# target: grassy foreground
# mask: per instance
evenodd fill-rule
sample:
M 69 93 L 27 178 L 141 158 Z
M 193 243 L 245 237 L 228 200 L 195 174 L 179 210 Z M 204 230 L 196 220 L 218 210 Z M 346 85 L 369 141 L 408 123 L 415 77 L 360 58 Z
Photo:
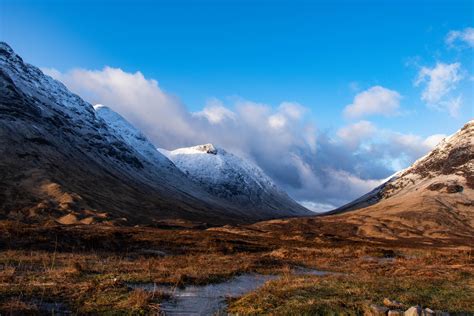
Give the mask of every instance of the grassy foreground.
M 134 290 L 127 286 L 127 282 L 154 282 L 179 286 L 218 282 L 246 272 L 281 274 L 282 278 L 270 282 L 255 292 L 230 302 L 229 312 L 241 314 L 272 314 L 276 315 L 297 314 L 363 314 L 371 303 L 380 304 L 385 297 L 398 301 L 408 306 L 416 304 L 450 312 L 474 313 L 474 255 L 470 247 L 426 247 L 416 243 L 408 244 L 385 243 L 371 240 L 350 241 L 327 236 L 311 236 L 294 238 L 286 233 L 249 228 L 193 229 L 167 229 L 132 227 L 86 226 L 57 226 L 41 227 L 3 221 L 0 226 L 0 314 L 44 314 L 44 303 L 55 303 L 76 314 L 146 314 L 159 312 L 159 304 L 164 297 L 163 293 Z M 325 276 L 294 275 L 291 270 L 296 267 L 306 267 L 335 272 Z
M 239 314 L 263 314 L 292 315 L 296 310 L 298 314 L 311 315 L 328 315 L 332 314 L 351 315 L 361 315 L 369 311 L 369 306 L 373 303 L 381 306 L 384 298 L 390 298 L 405 304 L 404 310 L 410 306 L 419 305 L 436 310 L 442 310 L 461 313 L 474 313 L 473 306 L 474 296 L 472 275 L 464 272 L 456 273 L 452 271 L 446 276 L 433 277 L 423 273 L 398 273 L 386 265 L 385 268 L 377 267 L 377 273 L 360 270 L 354 275 L 332 275 L 323 277 L 309 276 L 289 276 L 276 281 L 270 282 L 262 288 L 231 303 L 230 311 Z

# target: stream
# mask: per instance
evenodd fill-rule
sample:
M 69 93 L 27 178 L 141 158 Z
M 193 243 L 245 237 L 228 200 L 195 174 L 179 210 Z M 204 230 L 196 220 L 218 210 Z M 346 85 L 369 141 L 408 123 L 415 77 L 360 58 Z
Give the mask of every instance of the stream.
M 186 286 L 185 288 L 178 288 L 171 286 L 159 285 L 154 283 L 130 284 L 128 285 L 133 288 L 140 288 L 149 291 L 159 291 L 171 295 L 171 298 L 163 301 L 160 305 L 161 312 L 165 315 L 226 315 L 226 311 L 227 307 L 226 298 L 233 298 L 238 297 L 255 290 L 263 285 L 268 281 L 278 279 L 280 275 L 242 274 L 224 282 L 199 286 L 193 285 Z M 292 273 L 302 275 L 324 275 L 329 272 L 303 268 L 298 268 Z

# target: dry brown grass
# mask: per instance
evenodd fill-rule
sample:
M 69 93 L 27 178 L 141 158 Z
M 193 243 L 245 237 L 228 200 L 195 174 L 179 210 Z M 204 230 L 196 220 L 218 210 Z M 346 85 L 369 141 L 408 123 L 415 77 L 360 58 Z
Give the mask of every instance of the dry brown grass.
M 473 251 L 465 247 L 439 248 L 409 244 L 381 243 L 377 240 L 354 241 L 326 236 L 324 231 L 311 230 L 307 227 L 296 227 L 292 232 L 275 229 L 247 227 L 205 230 L 185 229 L 171 230 L 151 228 L 109 227 L 59 226 L 39 227 L 0 222 L 0 280 L 0 312 L 7 313 L 16 301 L 18 310 L 34 314 L 33 303 L 37 301 L 62 302 L 72 311 L 80 314 L 112 312 L 118 314 L 155 312 L 164 295 L 135 290 L 127 286 L 128 282 L 153 282 L 178 286 L 218 282 L 244 272 L 279 273 L 285 277 L 263 289 L 258 299 L 244 298 L 233 305 L 234 310 L 246 313 L 255 308 L 262 312 L 272 312 L 276 304 L 305 311 L 307 307 L 299 298 L 311 303 L 309 310 L 331 306 L 336 309 L 359 310 L 362 303 L 368 300 L 366 289 L 370 289 L 374 300 L 391 293 L 397 293 L 393 298 L 406 302 L 420 301 L 444 308 L 466 309 L 469 297 L 460 295 L 458 303 L 449 298 L 455 293 L 473 289 L 474 261 Z M 291 271 L 296 265 L 343 273 L 339 276 L 323 278 L 314 277 L 304 278 L 292 276 Z M 331 293 L 324 301 L 310 289 L 327 286 L 326 282 L 332 283 Z M 348 293 L 352 293 L 352 303 L 342 304 Z M 331 294 L 344 299 L 330 301 Z M 424 292 L 415 284 L 423 284 Z M 418 297 L 414 293 L 426 293 Z

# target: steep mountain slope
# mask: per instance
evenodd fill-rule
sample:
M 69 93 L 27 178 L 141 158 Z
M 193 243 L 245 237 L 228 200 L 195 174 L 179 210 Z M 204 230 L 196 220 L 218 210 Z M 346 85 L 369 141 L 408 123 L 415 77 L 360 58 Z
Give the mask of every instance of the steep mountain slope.
M 474 239 L 474 121 L 470 121 L 460 130 L 440 143 L 432 152 L 416 161 L 412 166 L 397 173 L 386 182 L 371 192 L 335 211 L 313 217 L 289 219 L 279 219 L 255 223 L 245 228 L 257 232 L 263 236 L 293 240 L 308 240 L 312 239 L 316 242 L 329 239 L 336 243 L 364 242 L 410 246 L 459 247 L 472 249 Z M 238 234 L 251 234 L 241 228 L 215 228 Z
M 26 64 L 4 42 L 0 46 L 0 152 L 1 189 L 0 204 L 3 215 L 9 218 L 39 221 L 55 219 L 65 223 L 88 222 L 124 217 L 136 222 L 149 222 L 154 219 L 179 217 L 194 218 L 207 214 L 218 208 L 183 190 L 177 190 L 167 185 L 161 175 L 161 170 L 141 156 L 119 136 L 115 135 L 103 120 L 96 115 L 92 106 L 70 92 L 60 83 L 43 74 L 36 67 Z M 178 179 L 181 172 L 174 167 Z
M 257 166 L 220 148 L 216 148 L 211 143 L 187 148 L 182 148 L 171 151 L 159 149 L 184 172 L 198 184 L 211 194 L 219 197 L 228 201 L 233 205 L 237 205 L 248 213 L 271 214 L 276 214 L 280 216 L 295 215 L 308 215 L 312 213 L 294 201 L 283 191 L 277 187 L 267 175 Z
M 97 113 L 92 106 L 70 91 L 62 84 L 45 75 L 37 68 L 25 63 L 6 43 L 0 43 L 0 218 L 18 219 L 24 221 L 40 222 L 57 221 L 67 224 L 82 223 L 86 224 L 99 221 L 149 224 L 159 220 L 180 219 L 216 224 L 250 222 L 261 219 L 260 214 L 247 214 L 201 189 L 165 157 L 154 150 L 143 135 L 136 132 L 131 133 L 133 126 L 116 125 L 103 119 L 113 114 L 99 108 Z M 267 213 L 262 216 L 266 218 L 280 215 Z
M 163 155 L 157 151 L 155 146 L 150 142 L 142 132 L 137 129 L 127 121 L 123 117 L 106 106 L 102 105 L 95 105 L 94 109 L 97 115 L 105 121 L 110 129 L 112 129 L 115 135 L 119 136 L 130 146 L 146 159 L 153 163 L 161 169 L 174 170 L 176 169 L 171 161 Z
M 454 236 L 461 238 L 467 237 L 474 238 L 474 121 L 470 121 L 461 129 L 451 136 L 446 138 L 431 152 L 418 160 L 410 167 L 397 173 L 388 181 L 370 193 L 330 213 L 339 214 L 346 221 L 358 225 L 360 233 L 372 236 L 390 236 L 394 238 L 402 236 L 406 237 L 420 235 L 443 238 L 450 238 Z
M 393 196 L 425 189 L 432 191 L 454 193 L 463 191 L 465 187 L 472 189 L 474 188 L 474 120 L 469 122 L 460 130 L 454 134 L 442 140 L 433 151 L 418 160 L 411 166 L 393 175 L 389 180 L 365 195 L 329 213 L 335 214 L 364 207 L 375 204 L 383 200 Z

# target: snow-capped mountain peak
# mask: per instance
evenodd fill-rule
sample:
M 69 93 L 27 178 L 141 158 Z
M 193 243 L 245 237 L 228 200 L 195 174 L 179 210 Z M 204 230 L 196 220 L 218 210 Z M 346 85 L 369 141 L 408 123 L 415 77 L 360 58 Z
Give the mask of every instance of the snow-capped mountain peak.
M 166 156 L 180 169 L 208 192 L 232 202 L 233 204 L 240 205 L 242 209 L 250 211 L 260 208 L 277 212 L 286 212 L 289 210 L 296 215 L 309 214 L 309 211 L 291 199 L 285 192 L 278 188 L 274 182 L 255 164 L 247 160 L 228 152 L 222 148 L 214 146 L 213 144 L 204 144 L 196 146 L 176 149 L 171 151 L 159 149 Z
M 263 188 L 277 188 L 273 182 L 258 166 L 228 152 L 221 148 L 217 148 L 211 144 L 204 144 L 191 147 L 181 148 L 170 151 L 159 149 L 164 154 L 171 160 L 183 171 L 200 182 L 205 180 L 215 184 L 226 182 L 226 183 L 241 180 L 245 180 L 244 186 L 249 184 Z
M 216 155 L 218 151 L 214 145 L 209 143 L 210 144 L 197 145 L 197 146 L 182 148 L 177 149 L 172 151 L 173 155 L 177 155 L 180 154 L 184 155 L 201 154 L 211 154 Z
M 93 106 L 68 90 L 63 84 L 46 75 L 37 67 L 27 64 L 5 43 L 0 42 L 0 172 L 1 197 L 0 202 L 0 216 L 41 221 L 58 220 L 72 213 L 77 218 L 92 216 L 92 220 L 102 221 L 102 217 L 95 215 L 95 210 L 107 213 L 106 220 L 125 220 L 136 223 L 152 224 L 156 220 L 180 219 L 217 224 L 250 222 L 266 219 L 306 214 L 306 210 L 284 195 L 269 193 L 268 179 L 259 173 L 257 168 L 211 145 L 206 145 L 187 150 L 200 155 L 179 154 L 175 157 L 199 157 L 205 174 L 215 181 L 217 194 L 185 174 L 170 160 L 160 153 L 144 134 L 120 115 L 104 105 Z

